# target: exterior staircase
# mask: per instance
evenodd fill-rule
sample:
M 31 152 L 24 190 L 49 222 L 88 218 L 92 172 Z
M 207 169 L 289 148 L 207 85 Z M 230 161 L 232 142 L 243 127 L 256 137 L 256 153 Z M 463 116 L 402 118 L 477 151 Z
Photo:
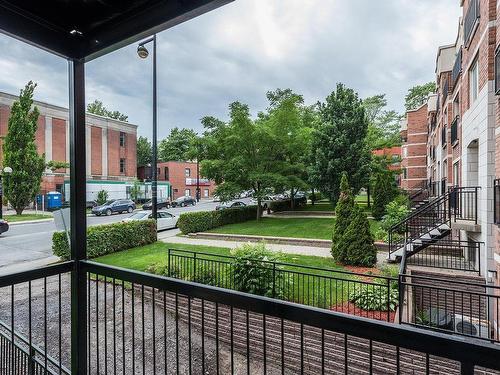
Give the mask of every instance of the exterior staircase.
M 477 210 L 478 188 L 474 187 L 468 188 L 454 187 L 437 197 L 431 197 L 415 204 L 410 213 L 406 218 L 392 227 L 389 231 L 389 251 L 388 262 L 395 262 L 400 261 L 403 256 L 409 257 L 436 243 L 440 240 L 450 235 L 453 224 L 460 220 L 468 221 L 473 220 L 477 223 Z

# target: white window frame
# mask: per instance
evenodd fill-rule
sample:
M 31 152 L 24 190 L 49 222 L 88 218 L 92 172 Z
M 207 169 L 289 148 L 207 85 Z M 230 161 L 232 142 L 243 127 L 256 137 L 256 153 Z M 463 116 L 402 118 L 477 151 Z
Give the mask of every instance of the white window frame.
M 472 64 L 469 70 L 469 96 L 470 104 L 472 104 L 477 100 L 479 93 L 479 60 L 477 57 L 474 62 Z

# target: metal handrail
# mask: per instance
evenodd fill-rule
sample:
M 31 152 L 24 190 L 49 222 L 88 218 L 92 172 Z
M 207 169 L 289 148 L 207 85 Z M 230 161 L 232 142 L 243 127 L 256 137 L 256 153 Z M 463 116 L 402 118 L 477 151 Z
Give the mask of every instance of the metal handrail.
M 456 361 L 461 364 L 462 374 L 473 374 L 475 365 L 500 371 L 500 362 L 498 358 L 500 351 L 496 345 L 482 340 L 470 338 L 466 339 L 439 332 L 433 332 L 415 327 L 398 325 L 340 313 L 280 300 L 194 283 L 106 265 L 88 261 L 80 261 L 83 271 L 109 278 L 166 291 L 193 298 L 220 304 L 247 311 L 339 333 L 344 335 L 353 336 L 424 353 Z

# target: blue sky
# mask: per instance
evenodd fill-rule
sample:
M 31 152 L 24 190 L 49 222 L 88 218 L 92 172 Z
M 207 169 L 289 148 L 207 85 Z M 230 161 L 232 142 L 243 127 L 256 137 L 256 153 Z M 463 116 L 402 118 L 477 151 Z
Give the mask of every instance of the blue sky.
M 437 46 L 455 42 L 461 8 L 456 0 L 306 0 L 237 0 L 222 8 L 166 31 L 158 35 L 159 103 L 159 133 L 162 138 L 175 126 L 201 130 L 200 118 L 208 114 L 225 119 L 229 103 L 236 100 L 247 103 L 254 114 L 266 108 L 265 92 L 277 88 L 291 88 L 304 96 L 308 104 L 325 98 L 339 81 L 353 88 L 363 97 L 386 92 L 390 109 L 402 111 L 406 92 L 409 87 L 434 79 L 434 66 Z M 109 108 L 128 114 L 130 122 L 139 125 L 139 134 L 149 136 L 151 132 L 151 66 L 149 60 L 139 60 L 135 44 L 87 64 L 87 102 L 100 98 Z M 16 94 L 29 79 L 37 82 L 36 99 L 67 107 L 67 61 L 0 34 L 0 85 L 0 90 Z

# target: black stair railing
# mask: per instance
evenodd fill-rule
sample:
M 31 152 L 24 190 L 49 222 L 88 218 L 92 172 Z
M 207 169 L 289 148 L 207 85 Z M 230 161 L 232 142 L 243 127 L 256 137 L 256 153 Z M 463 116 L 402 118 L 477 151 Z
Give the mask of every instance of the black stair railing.
M 449 201 L 447 193 L 435 199 L 409 215 L 408 217 L 392 227 L 389 231 L 389 255 L 392 259 L 392 255 L 402 249 L 413 246 L 416 240 L 429 233 L 444 224 L 449 224 L 450 220 Z M 407 249 L 411 251 L 414 249 Z
M 472 221 L 476 224 L 478 223 L 478 198 L 480 187 L 450 187 L 449 191 L 451 215 L 455 223 L 457 220 Z

